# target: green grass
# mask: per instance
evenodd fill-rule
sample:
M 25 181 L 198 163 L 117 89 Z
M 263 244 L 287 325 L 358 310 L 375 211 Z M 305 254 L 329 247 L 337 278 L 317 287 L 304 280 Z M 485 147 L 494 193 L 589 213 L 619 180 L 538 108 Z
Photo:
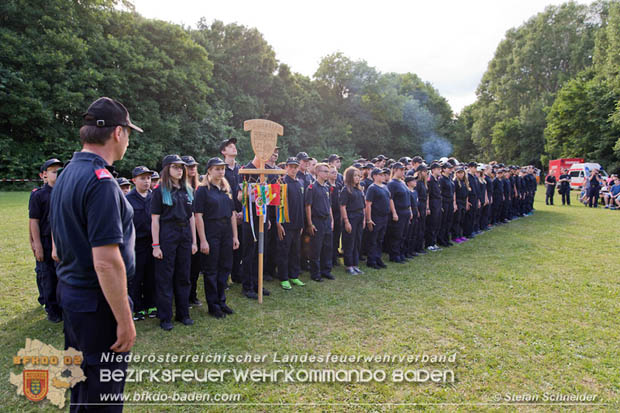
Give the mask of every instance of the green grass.
M 363 276 L 346 276 L 340 266 L 334 272 L 338 280 L 282 291 L 275 282 L 265 284 L 272 292 L 262 306 L 241 296 L 238 284 L 228 291 L 229 304 L 237 313 L 221 321 L 208 316 L 205 306 L 190 311 L 196 323 L 193 327 L 176 326 L 170 334 L 160 330 L 155 319 L 137 322 L 138 337 L 133 353 L 186 353 L 317 354 L 457 354 L 457 362 L 435 365 L 441 369 L 454 369 L 454 384 L 382 383 L 284 383 L 239 384 L 230 379 L 222 383 L 127 383 L 126 393 L 145 390 L 169 392 L 184 391 L 242 394 L 240 404 L 213 406 L 125 406 L 128 412 L 228 410 L 315 410 L 380 411 L 396 407 L 410 411 L 414 406 L 384 405 L 420 403 L 417 408 L 428 410 L 489 411 L 517 410 L 558 411 L 558 405 L 488 405 L 496 394 L 588 393 L 597 395 L 598 406 L 567 406 L 566 410 L 617 411 L 619 407 L 620 373 L 620 309 L 619 212 L 573 205 L 545 207 L 539 192 L 535 214 L 492 230 L 465 244 L 417 258 L 406 265 L 390 265 L 387 271 L 368 270 Z M 49 324 L 36 301 L 37 291 L 27 231 L 27 193 L 0 193 L 0 276 L 0 341 L 2 360 L 0 367 L 0 398 L 3 402 L 2 411 L 59 411 L 47 402 L 37 405 L 15 394 L 15 388 L 8 381 L 9 371 L 19 372 L 11 366 L 11 359 L 28 338 L 36 338 L 60 349 L 63 345 L 62 325 Z M 388 373 L 397 368 L 431 368 L 429 364 L 348 363 L 337 365 L 291 365 L 298 368 L 354 368 L 385 369 Z M 271 369 L 289 366 L 270 363 L 249 365 L 198 365 L 190 364 L 134 364 L 134 368 L 226 368 L 255 367 Z

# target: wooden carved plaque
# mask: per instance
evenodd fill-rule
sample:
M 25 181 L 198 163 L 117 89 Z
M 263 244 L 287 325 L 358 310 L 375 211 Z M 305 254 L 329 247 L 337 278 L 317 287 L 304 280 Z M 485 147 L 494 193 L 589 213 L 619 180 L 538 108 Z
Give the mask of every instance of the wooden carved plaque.
M 277 145 L 277 135 L 283 136 L 283 127 L 279 124 L 269 120 L 259 119 L 253 119 L 244 121 L 244 131 L 251 131 L 251 144 L 256 156 L 263 161 L 267 161 L 273 153 Z

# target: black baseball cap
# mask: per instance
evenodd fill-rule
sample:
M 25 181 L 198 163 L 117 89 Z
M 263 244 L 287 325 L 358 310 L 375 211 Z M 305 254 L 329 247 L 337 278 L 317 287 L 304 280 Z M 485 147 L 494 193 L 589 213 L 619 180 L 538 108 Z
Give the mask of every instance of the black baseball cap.
M 381 154 L 377 156 L 377 159 L 383 160 L 387 160 L 388 158 L 384 155 Z
M 405 166 L 400 162 L 394 162 L 391 166 L 392 169 L 404 169 Z
M 159 179 L 160 179 L 160 176 L 158 172 L 157 171 L 153 171 L 152 176 L 151 174 L 151 178 L 152 180 Z
M 168 155 L 164 157 L 162 163 L 162 167 L 164 167 L 170 164 L 180 164 L 185 165 L 185 163 L 179 155 L 173 154 L 172 155 Z
M 50 166 L 54 165 L 58 165 L 63 166 L 63 162 L 56 158 L 53 158 L 49 159 L 43 163 L 40 169 L 41 172 L 46 171 Z
M 237 139 L 233 137 L 231 137 L 231 138 L 223 140 L 220 144 L 219 149 L 220 152 L 227 146 L 232 143 L 232 144 L 236 144 L 237 143 Z
M 404 180 L 406 184 L 407 182 L 408 184 L 408 182 L 416 180 L 416 178 L 412 175 L 407 175 Z
M 428 169 L 428 168 L 425 164 L 421 164 L 416 168 L 416 172 L 427 171 Z
M 372 158 L 370 162 L 375 163 L 379 160 L 376 156 L 375 158 Z
M 406 157 L 402 157 L 397 161 L 405 165 L 411 162 L 411 158 L 404 156 Z
M 207 170 L 214 166 L 218 166 L 225 165 L 225 162 L 221 159 L 217 157 L 213 157 L 208 160 L 206 168 Z
M 83 125 L 102 127 L 123 126 L 128 127 L 139 132 L 144 132 L 141 128 L 133 124 L 130 119 L 129 113 L 123 104 L 107 97 L 101 97 L 92 103 L 83 115 Z
M 116 179 L 119 186 L 131 185 L 130 181 L 126 178 L 122 177 Z
M 368 163 L 364 165 L 363 164 L 362 169 L 371 169 L 375 168 L 375 167 L 373 163 Z
M 388 176 L 391 172 L 389 168 L 383 168 L 381 171 L 381 173 L 388 174 Z
M 149 173 L 152 177 L 156 172 L 150 170 L 145 166 L 138 166 L 134 168 L 132 172 L 132 177 L 134 177 L 134 178 L 140 175 Z
M 361 163 L 365 162 L 369 162 L 368 161 L 367 159 L 362 157 L 362 158 L 357 159 L 355 162 Z
M 441 168 L 441 165 L 439 163 L 435 162 L 431 163 L 431 164 L 429 169 L 431 170 Z
M 181 159 L 185 162 L 186 166 L 191 166 L 198 165 L 198 163 L 194 158 L 194 157 L 190 155 L 185 155 L 187 156 L 182 156 Z
M 422 157 L 418 156 L 414 156 L 412 159 L 412 162 L 416 163 L 420 163 L 424 162 L 424 159 Z
M 382 169 L 376 168 L 374 168 L 371 172 L 371 176 L 374 177 L 375 175 L 383 173 Z
M 360 169 L 362 166 L 362 164 L 358 162 L 357 162 L 352 165 L 352 166 L 358 169 Z
M 306 152 L 299 152 L 295 157 L 300 161 L 306 161 L 310 159 L 310 158 Z
M 328 158 L 328 162 L 332 162 L 338 159 L 340 160 L 344 159 L 343 157 L 336 154 L 331 154 Z
M 298 159 L 295 157 L 289 157 L 286 161 L 286 165 L 298 165 L 300 164 Z
M 479 165 L 476 162 L 472 161 L 471 161 L 466 165 L 469 167 L 476 167 Z

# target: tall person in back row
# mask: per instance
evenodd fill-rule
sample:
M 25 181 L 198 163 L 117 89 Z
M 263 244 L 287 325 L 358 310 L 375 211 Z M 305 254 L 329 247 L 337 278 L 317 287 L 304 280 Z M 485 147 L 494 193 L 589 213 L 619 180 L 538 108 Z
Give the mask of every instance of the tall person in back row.
M 190 318 L 189 309 L 190 274 L 191 258 L 197 251 L 195 224 L 192 208 L 194 193 L 186 179 L 185 164 L 179 155 L 168 155 L 163 159 L 160 185 L 153 191 L 151 204 L 152 222 L 153 255 L 156 259 L 155 266 L 155 275 L 158 316 L 161 328 L 167 331 L 173 329 L 172 318 L 172 305 L 174 297 L 176 308 L 176 320 L 186 325 L 192 325 L 194 321 Z
M 361 250 L 362 234 L 365 227 L 364 212 L 365 202 L 363 190 L 360 184 L 361 177 L 361 173 L 357 168 L 349 167 L 344 171 L 344 186 L 341 190 L 339 200 L 341 215 L 343 222 L 342 240 L 345 270 L 348 274 L 352 275 L 364 273 L 359 268 L 359 259 Z

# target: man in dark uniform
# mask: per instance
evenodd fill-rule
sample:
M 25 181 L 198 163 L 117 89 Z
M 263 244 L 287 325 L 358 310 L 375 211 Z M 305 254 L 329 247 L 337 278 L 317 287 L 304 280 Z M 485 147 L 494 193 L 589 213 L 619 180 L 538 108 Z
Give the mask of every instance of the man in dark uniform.
M 242 234 L 242 205 L 237 196 L 240 189 L 239 186 L 239 166 L 236 159 L 238 153 L 236 147 L 237 139 L 233 137 L 220 142 L 219 150 L 226 164 L 225 173 L 225 177 L 231 188 L 233 198 L 234 208 L 236 213 L 238 234 Z M 241 244 L 243 236 L 239 236 L 240 247 L 233 250 L 233 256 L 231 276 L 231 280 L 236 283 L 242 283 L 241 265 L 243 247 Z
M 562 197 L 562 205 L 566 205 L 570 206 L 570 176 L 567 169 L 563 169 L 563 173 L 559 176 L 560 188 L 560 193 Z
M 301 235 L 304 225 L 304 199 L 302 186 L 298 179 L 296 179 L 299 165 L 297 158 L 288 158 L 285 168 L 287 173 L 283 179 L 283 184 L 287 185 L 287 197 L 289 222 L 277 223 L 278 238 L 277 245 L 277 259 L 278 275 L 283 289 L 288 290 L 292 289 L 291 284 L 299 286 L 306 285 L 298 278 L 301 272 L 299 264 L 300 243 Z
M 504 200 L 502 209 L 503 213 L 503 222 L 507 222 L 512 219 L 511 210 L 511 206 L 513 194 L 512 193 L 510 179 L 510 172 L 508 168 L 504 167 L 503 170 L 503 177 L 502 179 L 504 195 Z
M 363 166 L 362 171 L 364 178 L 360 181 L 360 185 L 362 186 L 364 194 L 365 194 L 367 189 L 373 182 L 371 175 L 370 177 L 371 172 L 375 167 L 373 163 L 367 163 L 367 164 Z
M 428 181 L 428 195 L 430 215 L 427 224 L 426 232 L 427 236 L 426 244 L 429 251 L 440 251 L 441 249 L 436 245 L 441 223 L 442 209 L 442 201 L 439 183 L 441 168 L 439 164 L 434 162 L 430 166 L 431 175 Z
M 124 381 L 101 381 L 100 370 L 127 370 L 127 361 L 103 361 L 102 354 L 110 351 L 125 354 L 133 347 L 136 335 L 132 314 L 132 307 L 127 290 L 128 280 L 133 276 L 135 259 L 134 254 L 135 235 L 133 221 L 133 209 L 114 180 L 112 163 L 123 158 L 128 145 L 131 129 L 142 132 L 140 128 L 132 124 L 127 109 L 121 104 L 109 98 L 100 98 L 91 104 L 84 116 L 84 125 L 80 130 L 80 137 L 83 147 L 81 152 L 76 152 L 59 177 L 51 198 L 51 218 L 52 232 L 59 261 L 57 271 L 59 281 L 58 294 L 63 313 L 66 348 L 73 347 L 84 354 L 81 368 L 87 377 L 86 381 L 78 383 L 71 391 L 71 411 L 85 411 L 98 404 L 113 400 L 114 405 L 96 407 L 99 411 L 122 412 L 122 398 L 101 399 L 101 395 L 112 397 L 123 393 Z
M 417 233 L 415 239 L 415 252 L 419 254 L 426 254 L 427 252 L 424 248 L 426 225 L 428 211 L 429 205 L 428 206 L 427 185 L 427 177 L 428 169 L 425 164 L 420 163 L 416 168 L 416 172 L 418 175 L 416 182 L 415 190 L 418 195 L 418 205 L 419 219 L 417 227 Z M 412 162 L 415 162 L 416 156 Z
M 495 167 L 493 171 L 495 175 L 492 181 L 493 192 L 492 219 L 492 224 L 495 225 L 501 223 L 502 209 L 504 198 L 503 185 L 501 180 L 503 176 L 503 173 L 500 167 Z
M 329 187 L 326 182 L 329 171 L 328 165 L 324 163 L 318 163 L 315 168 L 318 179 L 307 188 L 304 199 L 305 205 L 307 227 L 307 231 L 310 236 L 310 271 L 311 279 L 320 283 L 325 278 L 332 280 L 335 279 L 331 272 L 333 218 L 329 194 Z
M 441 165 L 441 177 L 439 180 L 439 184 L 441 196 L 441 208 L 442 208 L 440 229 L 438 236 L 438 243 L 440 246 L 447 247 L 455 245 L 450 241 L 451 237 L 450 234 L 451 232 L 454 212 L 456 205 L 454 184 L 451 177 L 452 165 L 450 162 L 446 162 Z
M 303 186 L 304 191 L 313 181 L 312 175 L 309 173 L 308 169 L 310 165 L 310 158 L 306 152 L 299 152 L 296 156 L 299 162 L 299 169 L 297 173 L 297 178 Z
M 468 201 L 470 204 L 470 209 L 466 212 L 463 229 L 464 236 L 468 238 L 475 236 L 475 227 L 474 227 L 480 205 L 480 189 L 479 182 L 476 176 L 477 163 L 472 161 L 467 164 L 468 170 L 467 174 L 470 187 L 468 195 Z
M 56 293 L 57 283 L 56 264 L 52 256 L 52 240 L 49 220 L 50 206 L 50 197 L 57 178 L 58 169 L 64 164 L 59 160 L 55 158 L 46 161 L 41 168 L 46 179 L 46 183 L 39 189 L 31 193 L 29 204 L 29 224 L 32 241 L 32 246 L 36 261 L 37 283 L 45 310 L 49 321 L 56 323 L 62 321 L 62 313 L 57 301 Z
M 545 180 L 546 190 L 546 197 L 545 201 L 546 205 L 553 205 L 553 199 L 555 191 L 556 183 L 557 183 L 556 178 L 553 174 L 548 174 Z

